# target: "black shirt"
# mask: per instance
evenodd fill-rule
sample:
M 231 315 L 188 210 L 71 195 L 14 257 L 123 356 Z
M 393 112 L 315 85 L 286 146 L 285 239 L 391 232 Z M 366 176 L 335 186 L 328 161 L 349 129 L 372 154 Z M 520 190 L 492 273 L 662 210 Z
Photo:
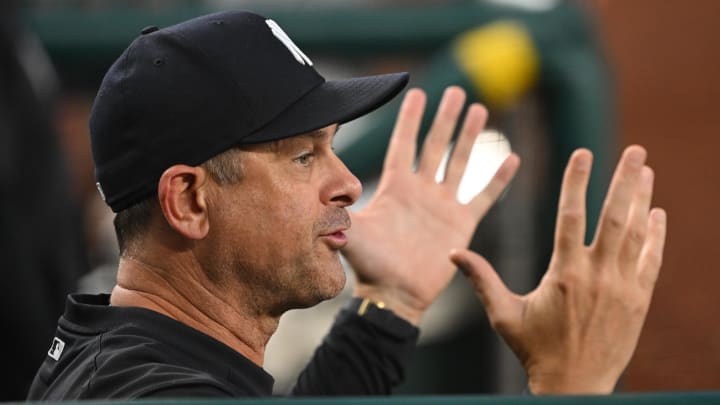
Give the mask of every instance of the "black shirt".
M 272 394 L 273 378 L 260 367 L 226 345 L 192 328 L 156 312 L 141 308 L 109 306 L 109 295 L 71 295 L 68 299 L 64 315 L 60 318 L 57 331 L 47 356 L 36 376 L 29 393 L 29 400 L 106 399 L 125 399 L 155 397 L 237 397 L 268 396 Z M 378 310 L 364 317 L 346 309 L 339 314 L 330 332 L 300 377 L 292 395 L 358 395 L 387 394 L 402 381 L 405 367 L 414 348 L 418 334 L 418 329 L 388 311 Z

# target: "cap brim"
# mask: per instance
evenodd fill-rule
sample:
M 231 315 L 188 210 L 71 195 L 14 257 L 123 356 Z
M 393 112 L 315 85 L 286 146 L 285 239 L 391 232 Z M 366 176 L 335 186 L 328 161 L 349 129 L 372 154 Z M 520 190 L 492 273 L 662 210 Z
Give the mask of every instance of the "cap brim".
M 311 90 L 280 114 L 267 125 L 239 141 L 243 144 L 260 143 L 285 138 L 314 131 L 336 123 L 341 124 L 350 121 L 367 114 L 385 104 L 397 95 L 407 85 L 409 74 L 405 72 L 363 77 L 325 82 Z

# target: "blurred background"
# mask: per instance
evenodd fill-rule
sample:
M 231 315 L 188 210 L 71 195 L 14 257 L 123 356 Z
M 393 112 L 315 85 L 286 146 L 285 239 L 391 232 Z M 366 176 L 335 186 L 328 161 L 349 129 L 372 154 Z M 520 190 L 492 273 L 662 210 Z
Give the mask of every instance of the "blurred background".
M 669 211 L 669 232 L 665 261 L 654 299 L 637 351 L 618 389 L 622 391 L 720 390 L 720 324 L 715 317 L 720 307 L 720 277 L 714 252 L 720 226 L 720 188 L 714 179 L 720 138 L 720 77 L 720 31 L 716 26 L 720 1 L 521 0 L 393 1 L 369 0 L 199 1 L 163 0 L 20 0 L 0 2 L 0 254 L 5 258 L 0 304 L 4 353 L 0 400 L 21 400 L 48 348 L 67 292 L 107 292 L 112 288 L 117 257 L 111 211 L 103 205 L 94 185 L 87 121 L 94 94 L 106 69 L 145 25 L 165 26 L 212 11 L 246 7 L 276 20 L 328 79 L 403 70 L 412 72 L 411 84 L 429 92 L 428 121 L 446 85 L 462 85 L 472 100 L 484 102 L 490 108 L 492 130 L 477 143 L 478 172 L 468 173 L 465 182 L 476 186 L 493 161 L 510 147 L 523 158 L 523 167 L 504 197 L 481 223 L 471 245 L 487 257 L 516 292 L 529 292 L 544 272 L 552 247 L 552 227 L 561 171 L 572 149 L 582 146 L 594 150 L 595 162 L 588 203 L 593 227 L 613 165 L 623 146 L 634 143 L 645 145 L 656 174 L 655 204 Z M 524 373 L 503 343 L 491 332 L 480 306 L 463 278 L 458 277 L 425 318 L 420 347 L 399 394 L 518 393 L 525 387 Z M 352 279 L 342 296 L 310 310 L 288 312 L 269 347 L 266 368 L 277 378 L 276 393 L 285 393 L 349 295 Z M 342 129 L 335 148 L 366 186 L 360 208 L 374 188 L 398 105 L 397 101 Z

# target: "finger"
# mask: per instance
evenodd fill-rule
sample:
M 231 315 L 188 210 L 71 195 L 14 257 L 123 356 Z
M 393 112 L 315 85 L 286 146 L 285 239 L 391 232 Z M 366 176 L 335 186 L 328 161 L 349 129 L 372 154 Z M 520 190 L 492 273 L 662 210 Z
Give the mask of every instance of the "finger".
M 555 249 L 554 254 L 561 258 L 571 255 L 584 245 L 586 226 L 586 193 L 592 165 L 592 153 L 586 149 L 578 149 L 571 155 L 563 177 L 558 207 L 555 234 Z
M 602 261 L 610 261 L 617 260 L 620 247 L 623 240 L 623 234 L 625 230 L 632 200 L 639 182 L 640 175 L 647 155 L 645 149 L 636 145 L 626 148 L 615 172 L 607 195 L 596 233 L 593 247 L 598 259 Z
M 648 226 L 648 216 L 652 198 L 654 174 L 652 170 L 647 166 L 642 168 L 639 184 L 631 208 L 628 221 L 628 226 L 625 232 L 624 239 L 621 249 L 620 256 L 621 270 L 636 271 L 636 261 L 645 242 L 646 234 Z
M 499 331 L 510 327 L 519 321 L 519 315 L 517 309 L 518 300 L 516 295 L 510 292 L 491 265 L 481 256 L 466 249 L 451 251 L 450 256 L 451 261 L 460 268 L 470 281 L 483 305 L 494 328 Z
M 638 266 L 638 272 L 639 282 L 641 286 L 652 291 L 657 280 L 662 263 L 665 242 L 667 229 L 667 220 L 665 211 L 659 208 L 655 208 L 650 211 L 648 222 L 647 236 L 639 257 Z
M 477 218 L 482 218 L 489 209 L 501 195 L 516 173 L 520 165 L 520 158 L 513 153 L 509 155 L 483 190 L 468 203 L 477 216 Z
M 487 117 L 487 110 L 482 106 L 478 104 L 472 104 L 469 108 L 461 131 L 449 161 L 444 182 L 447 186 L 454 190 L 458 187 L 469 159 L 476 139 L 484 127 Z
M 465 100 L 465 92 L 459 87 L 453 86 L 446 89 L 430 130 L 424 142 L 423 148 L 418 169 L 418 173 L 422 173 L 430 176 L 434 178 L 448 145 L 449 140 L 452 136 Z
M 416 141 L 426 102 L 426 97 L 424 92 L 419 89 L 412 89 L 407 92 L 402 103 L 389 145 L 384 164 L 384 169 L 399 170 L 410 170 L 413 166 L 415 160 L 416 150 Z

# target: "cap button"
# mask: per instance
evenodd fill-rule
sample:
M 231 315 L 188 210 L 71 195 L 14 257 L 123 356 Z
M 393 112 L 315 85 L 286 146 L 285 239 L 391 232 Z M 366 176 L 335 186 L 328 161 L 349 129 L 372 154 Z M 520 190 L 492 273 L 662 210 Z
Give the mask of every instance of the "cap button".
M 149 34 L 158 30 L 159 28 L 156 26 L 147 26 L 141 30 L 141 34 L 144 35 Z

